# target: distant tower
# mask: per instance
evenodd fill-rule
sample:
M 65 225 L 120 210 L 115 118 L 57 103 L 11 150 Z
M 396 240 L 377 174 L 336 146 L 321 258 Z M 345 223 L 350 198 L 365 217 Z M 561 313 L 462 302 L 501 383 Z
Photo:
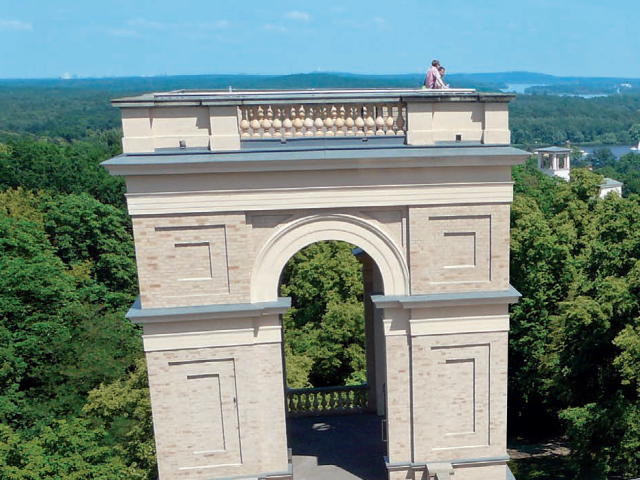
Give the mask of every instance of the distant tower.
M 538 159 L 537 166 L 542 172 L 550 176 L 557 176 L 568 181 L 570 180 L 570 156 L 571 150 L 567 148 L 553 146 L 549 147 L 543 148 L 534 151 L 537 155 Z

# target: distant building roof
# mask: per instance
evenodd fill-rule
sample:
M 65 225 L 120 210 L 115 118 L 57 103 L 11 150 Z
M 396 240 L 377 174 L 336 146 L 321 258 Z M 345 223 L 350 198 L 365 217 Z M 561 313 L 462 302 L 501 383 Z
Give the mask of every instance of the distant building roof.
M 600 185 L 601 188 L 607 188 L 607 187 L 611 188 L 616 187 L 620 187 L 624 185 L 623 183 L 607 177 L 608 178 L 604 178 Z
M 534 150 L 534 154 L 539 152 L 544 153 L 570 153 L 571 149 L 560 147 L 555 146 L 551 146 L 549 147 L 541 148 Z

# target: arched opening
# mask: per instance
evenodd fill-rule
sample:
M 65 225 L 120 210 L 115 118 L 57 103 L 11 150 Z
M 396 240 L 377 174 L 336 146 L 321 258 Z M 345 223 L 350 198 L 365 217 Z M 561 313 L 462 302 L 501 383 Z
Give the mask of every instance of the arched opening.
M 384 433 L 386 362 L 385 337 L 381 313 L 376 310 L 371 301 L 371 294 L 409 295 L 409 275 L 404 256 L 394 241 L 377 225 L 361 218 L 342 214 L 331 214 L 307 217 L 290 223 L 274 233 L 259 253 L 254 268 L 251 286 L 251 295 L 254 302 L 277 300 L 281 277 L 283 281 L 282 296 L 292 296 L 292 307 L 283 320 L 286 329 L 294 326 L 309 338 L 289 330 L 284 332 L 283 353 L 285 370 L 290 386 L 308 388 L 288 388 L 284 379 L 289 447 L 293 450 L 293 465 L 298 474 L 306 469 L 305 463 L 333 466 L 362 478 L 386 477 Z M 348 291 L 346 297 L 336 298 L 335 291 L 328 292 L 330 299 L 316 291 L 326 287 L 333 288 L 331 280 L 324 280 L 302 263 L 312 261 L 317 262 L 328 261 L 334 268 L 329 274 L 340 289 Z M 324 359 L 321 340 L 333 341 L 337 339 L 345 342 L 328 350 Z M 306 341 L 314 351 L 310 353 L 301 347 Z M 298 279 L 291 277 L 301 274 L 318 277 Z M 360 344 L 352 339 L 349 335 L 361 336 Z M 323 299 L 319 305 L 309 304 L 319 297 Z M 312 293 L 304 294 L 305 287 Z M 292 337 L 300 342 L 291 342 Z
M 361 249 L 342 241 L 320 241 L 307 246 L 292 256 L 283 269 L 280 279 L 280 294 L 291 298 L 292 306 L 283 317 L 283 349 L 288 440 L 293 456 L 294 468 L 298 474 L 311 459 L 312 465 L 325 466 L 323 475 L 339 476 L 341 469 L 361 478 L 382 478 L 386 472 L 383 457 L 386 453 L 382 432 L 385 417 L 384 394 L 385 370 L 385 350 L 382 320 L 371 301 L 371 294 L 383 291 L 379 270 L 369 255 Z M 326 469 L 334 469 L 333 475 Z

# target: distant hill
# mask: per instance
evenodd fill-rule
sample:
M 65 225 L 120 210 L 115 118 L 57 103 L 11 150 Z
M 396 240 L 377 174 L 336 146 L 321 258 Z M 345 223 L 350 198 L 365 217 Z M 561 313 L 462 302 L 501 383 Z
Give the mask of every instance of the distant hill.
M 317 72 L 286 75 L 219 75 L 215 74 L 179 76 L 131 77 L 67 79 L 0 79 L 0 87 L 37 88 L 60 90 L 74 89 L 107 91 L 114 95 L 181 89 L 267 89 L 340 88 L 404 88 L 419 87 L 423 81 L 424 73 L 378 75 L 366 75 L 343 72 Z M 536 85 L 526 93 L 562 94 L 611 93 L 629 90 L 640 91 L 640 79 L 626 78 L 562 77 L 532 72 L 498 72 L 494 73 L 459 73 L 447 74 L 446 79 L 453 87 L 475 88 L 481 91 L 498 91 L 512 84 Z
M 135 93 L 184 89 L 266 89 L 334 88 L 408 88 L 421 86 L 425 73 L 394 74 L 390 75 L 364 75 L 345 72 L 319 72 L 317 73 L 300 73 L 289 75 L 187 75 L 144 77 L 88 78 L 76 79 L 0 79 L 0 88 L 7 87 L 58 89 L 93 89 L 118 93 Z M 498 72 L 494 73 L 460 73 L 448 74 L 446 78 L 452 86 L 482 90 L 503 90 L 510 84 L 529 84 L 536 85 L 530 93 L 610 93 L 625 89 L 640 89 L 640 79 L 628 78 L 564 77 L 531 72 Z

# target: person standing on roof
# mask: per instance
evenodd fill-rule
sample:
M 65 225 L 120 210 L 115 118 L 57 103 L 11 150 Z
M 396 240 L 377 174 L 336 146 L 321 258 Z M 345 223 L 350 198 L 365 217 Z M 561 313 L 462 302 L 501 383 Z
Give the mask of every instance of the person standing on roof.
M 431 66 L 427 72 L 426 76 L 424 81 L 423 88 L 429 89 L 433 89 L 444 88 L 444 84 L 441 79 L 439 71 L 440 63 L 439 61 L 434 59 L 431 64 Z

